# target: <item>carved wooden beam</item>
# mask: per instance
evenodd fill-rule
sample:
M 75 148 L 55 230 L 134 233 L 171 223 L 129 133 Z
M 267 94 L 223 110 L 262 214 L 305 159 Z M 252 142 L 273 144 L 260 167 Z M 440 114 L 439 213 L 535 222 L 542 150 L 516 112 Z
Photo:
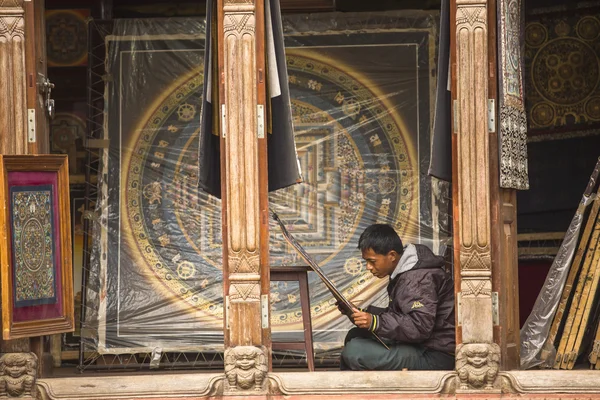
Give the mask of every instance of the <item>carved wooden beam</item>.
M 455 74 L 454 92 L 455 168 L 455 223 L 459 253 L 458 274 L 460 282 L 458 322 L 461 328 L 462 344 L 457 349 L 457 367 L 460 389 L 492 389 L 498 372 L 499 348 L 493 341 L 492 286 L 492 247 L 490 168 L 490 133 L 488 123 L 488 107 L 490 70 L 489 57 L 488 0 L 455 0 L 453 14 L 455 18 L 453 70 Z
M 259 101 L 259 79 L 258 66 L 262 64 L 264 48 L 260 40 L 264 31 L 263 24 L 264 9 L 262 0 L 219 0 L 219 55 L 220 87 L 221 143 L 223 208 L 224 281 L 226 301 L 225 314 L 225 364 L 227 379 L 225 383 L 225 393 L 231 393 L 243 391 L 266 392 L 266 373 L 269 353 L 263 342 L 263 325 L 261 315 L 261 301 L 268 305 L 268 299 L 263 299 L 261 288 L 264 274 L 261 270 L 261 233 L 260 210 L 261 184 L 259 180 L 259 141 L 257 133 L 257 108 Z
M 25 49 L 25 28 L 23 0 L 0 0 L 0 100 L 0 126 L 2 130 L 0 134 L 0 154 L 27 154 L 27 121 Z

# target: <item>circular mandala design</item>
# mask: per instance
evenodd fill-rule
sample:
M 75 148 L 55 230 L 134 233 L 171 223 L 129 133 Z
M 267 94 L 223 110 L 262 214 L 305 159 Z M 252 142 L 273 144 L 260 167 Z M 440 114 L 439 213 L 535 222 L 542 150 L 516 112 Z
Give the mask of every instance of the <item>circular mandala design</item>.
M 184 279 L 188 279 L 193 277 L 195 274 L 195 268 L 194 266 L 191 262 L 187 261 L 183 261 L 178 264 L 177 269 L 177 274 L 180 278 Z
M 552 124 L 554 120 L 555 115 L 554 110 L 551 106 L 545 103 L 539 103 L 533 107 L 532 112 L 532 118 L 535 124 L 539 126 L 548 126 Z
M 578 53 L 573 53 L 569 56 L 569 60 L 572 65 L 577 66 L 581 64 L 582 64 L 583 58 L 582 60 L 582 55 Z
M 143 192 L 144 197 L 148 200 L 150 204 L 161 203 L 162 190 L 160 182 L 152 182 L 152 183 L 145 185 Z
M 598 62 L 594 50 L 587 44 L 579 40 L 571 38 L 559 38 L 547 43 L 538 53 L 532 64 L 532 74 L 534 78 L 534 84 L 539 93 L 549 102 L 561 105 L 573 105 L 581 102 L 591 95 L 596 89 L 600 76 Z M 578 63 L 573 63 L 574 59 Z
M 585 40 L 590 41 L 597 39 L 600 34 L 600 23 L 596 17 L 590 16 L 583 17 L 577 24 L 576 30 L 579 37 Z
M 382 195 L 383 194 L 387 194 L 391 193 L 395 191 L 397 186 L 395 181 L 392 179 L 388 177 L 382 177 L 379 181 L 379 189 Z
M 43 232 L 43 228 L 39 221 L 35 219 L 29 219 L 23 226 L 21 234 L 21 253 L 23 256 L 23 260 L 26 266 L 30 271 L 34 272 L 40 269 L 45 258 L 46 250 L 45 242 Z
M 555 68 L 560 64 L 560 60 L 558 56 L 554 55 L 550 55 L 546 60 L 546 64 L 548 68 Z
M 528 46 L 533 47 L 538 47 L 542 45 L 546 41 L 547 37 L 547 32 L 546 27 L 539 23 L 532 23 L 527 25 L 525 32 L 525 40 Z
M 72 66 L 85 64 L 87 57 L 87 28 L 86 19 L 89 12 L 86 10 L 51 10 L 46 13 L 46 35 L 48 66 Z
M 196 107 L 190 104 L 183 104 L 178 108 L 177 112 L 178 116 L 181 121 L 189 122 L 193 119 L 196 113 Z
M 589 118 L 596 120 L 600 120 L 600 97 L 596 96 L 597 97 L 593 97 L 588 100 L 585 106 L 586 113 Z
M 345 262 L 344 266 L 344 270 L 349 274 L 353 276 L 355 276 L 360 275 L 363 269 L 363 265 L 362 261 L 358 258 L 350 258 Z
M 270 201 L 295 236 L 314 257 L 324 271 L 350 299 L 360 294 L 367 297 L 386 284 L 358 271 L 356 264 L 350 269 L 355 275 L 347 273 L 341 267 L 349 258 L 356 257 L 356 243 L 363 228 L 381 218 L 393 224 L 401 236 L 410 237 L 416 234 L 413 221 L 417 221 L 418 162 L 414 154 L 416 149 L 393 106 L 368 89 L 369 85 L 337 67 L 333 61 L 288 54 L 288 66 L 298 152 L 306 183 L 277 191 L 270 195 Z M 132 243 L 139 249 L 146 268 L 151 270 L 169 293 L 188 305 L 206 314 L 216 324 L 220 324 L 223 314 L 221 219 L 220 202 L 197 189 L 198 121 L 192 117 L 201 102 L 202 76 L 196 72 L 176 84 L 154 107 L 154 111 L 136 131 L 137 135 L 128 146 L 132 155 L 124 164 L 127 199 L 127 217 Z M 279 287 L 281 301 L 273 303 L 273 324 L 289 327 L 302 321 L 299 303 L 290 301 L 296 293 L 292 285 Z M 335 302 L 317 277 L 312 274 L 308 276 L 317 294 L 311 300 L 315 324 L 339 317 Z M 271 230 L 270 253 L 272 265 L 293 265 L 301 262 L 274 226 Z
M 85 136 L 85 123 L 82 119 L 75 115 L 70 113 L 57 113 L 52 120 L 50 125 L 52 150 L 56 152 L 64 152 L 69 150 L 73 146 L 74 146 L 77 139 L 83 139 Z

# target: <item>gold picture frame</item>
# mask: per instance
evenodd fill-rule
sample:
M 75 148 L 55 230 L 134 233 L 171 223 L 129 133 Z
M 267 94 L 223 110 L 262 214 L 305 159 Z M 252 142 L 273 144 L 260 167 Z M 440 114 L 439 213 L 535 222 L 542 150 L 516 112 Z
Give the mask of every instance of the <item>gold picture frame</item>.
M 0 155 L 0 265 L 2 312 L 2 338 L 6 340 L 70 332 L 74 330 L 74 312 L 69 184 L 67 155 Z

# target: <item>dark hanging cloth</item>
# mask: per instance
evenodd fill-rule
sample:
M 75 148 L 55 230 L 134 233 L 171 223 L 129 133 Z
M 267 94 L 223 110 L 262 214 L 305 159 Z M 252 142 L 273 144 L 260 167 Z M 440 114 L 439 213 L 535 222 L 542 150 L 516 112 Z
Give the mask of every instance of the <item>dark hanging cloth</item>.
M 452 150 L 451 103 L 450 80 L 451 80 L 449 68 L 450 64 L 450 0 L 441 0 L 439 44 L 437 66 L 437 90 L 436 94 L 432 144 L 431 149 L 431 158 L 428 174 L 444 181 L 451 181 L 452 177 Z
M 217 64 L 217 57 L 213 57 L 211 49 L 216 48 L 216 16 L 213 12 L 214 1 L 207 1 L 206 16 L 206 32 L 204 62 L 204 73 L 203 102 L 200 117 L 199 173 L 199 187 L 208 193 L 220 198 L 221 187 L 220 184 L 220 142 L 218 121 L 218 117 L 214 115 L 213 104 L 218 105 L 218 100 L 216 95 L 218 92 L 218 86 L 213 76 L 213 70 L 216 70 Z
M 267 145 L 268 149 L 268 188 L 269 192 L 289 186 L 302 181 L 300 168 L 295 147 L 291 108 L 281 15 L 279 0 L 265 0 L 265 47 L 267 55 L 267 93 L 269 101 L 266 114 L 268 131 Z M 208 193 L 221 198 L 220 159 L 219 117 L 218 82 L 214 79 L 217 68 L 217 51 L 215 7 L 214 1 L 207 1 L 207 21 L 206 38 L 207 48 L 205 53 L 204 76 L 204 97 L 200 123 L 201 127 L 199 159 L 199 187 Z

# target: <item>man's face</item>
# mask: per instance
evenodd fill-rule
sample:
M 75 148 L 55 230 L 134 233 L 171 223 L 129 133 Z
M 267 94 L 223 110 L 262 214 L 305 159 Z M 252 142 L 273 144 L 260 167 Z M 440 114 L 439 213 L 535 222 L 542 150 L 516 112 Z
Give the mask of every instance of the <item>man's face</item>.
M 375 277 L 379 278 L 383 278 L 392 274 L 400 258 L 397 252 L 393 250 L 385 255 L 375 253 L 372 249 L 367 249 L 362 251 L 362 258 L 366 261 L 367 265 L 367 270 L 372 273 Z

